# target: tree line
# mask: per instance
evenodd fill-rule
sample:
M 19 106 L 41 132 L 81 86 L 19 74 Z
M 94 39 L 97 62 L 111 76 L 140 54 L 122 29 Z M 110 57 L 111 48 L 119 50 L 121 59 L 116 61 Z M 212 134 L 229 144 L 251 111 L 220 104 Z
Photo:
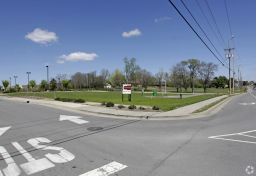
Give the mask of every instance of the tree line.
M 98 74 L 96 71 L 85 73 L 78 72 L 69 77 L 65 74 L 59 74 L 54 78 L 50 79 L 49 84 L 46 80 L 42 80 L 38 85 L 35 80 L 31 80 L 27 86 L 27 89 L 34 91 L 59 90 L 67 90 L 98 89 L 105 89 L 103 88 L 112 89 L 120 89 L 124 83 L 131 83 L 135 87 L 139 89 L 143 89 L 147 90 L 149 86 L 159 87 L 160 90 L 165 83 L 170 87 L 175 87 L 178 92 L 187 91 L 190 87 L 194 93 L 195 87 L 203 88 L 206 93 L 208 87 L 225 88 L 228 84 L 228 79 L 224 76 L 214 77 L 215 74 L 218 68 L 216 64 L 209 62 L 201 61 L 197 59 L 191 59 L 185 60 L 180 62 L 175 65 L 167 72 L 161 69 L 155 74 L 153 74 L 146 69 L 140 67 L 137 63 L 135 58 L 127 59 L 129 58 L 123 58 L 124 66 L 123 70 L 117 69 L 111 73 L 106 69 L 102 69 Z M 2 83 L 5 91 L 8 91 L 9 81 L 7 80 L 3 80 Z M 16 85 L 11 89 L 14 91 L 18 91 L 22 90 L 22 86 Z

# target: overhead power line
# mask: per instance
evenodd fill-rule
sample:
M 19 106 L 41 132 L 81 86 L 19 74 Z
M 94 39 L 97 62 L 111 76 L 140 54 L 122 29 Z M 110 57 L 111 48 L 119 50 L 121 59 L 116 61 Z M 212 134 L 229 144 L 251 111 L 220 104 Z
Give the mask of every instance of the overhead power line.
M 214 29 L 208 18 L 203 9 L 198 0 L 195 0 L 196 4 L 199 8 L 200 12 L 201 10 L 202 15 L 205 19 L 209 27 L 214 35 L 217 39 L 219 43 L 219 44 L 223 46 L 223 49 L 225 47 L 225 43 L 223 43 Z
M 177 12 L 182 18 L 190 28 L 196 35 L 205 46 L 212 54 L 224 67 L 225 65 L 218 57 L 211 49 L 202 38 L 196 31 L 184 16 L 181 12 L 175 5 L 172 1 L 173 0 L 168 0 L 169 2 Z
M 189 13 L 198 26 L 205 36 L 212 46 L 216 52 L 222 59 L 225 63 L 225 60 L 218 50 L 217 49 L 213 43 L 210 39 L 205 31 L 201 26 L 195 17 L 189 9 L 183 0 L 181 0 L 181 1 L 183 5 Z
M 224 44 L 224 46 L 226 42 L 225 41 L 222 34 L 221 33 L 218 25 L 213 13 L 210 6 L 208 2 L 208 0 L 205 0 L 206 5 L 210 13 L 214 23 L 217 31 L 220 37 Z
M 229 27 L 231 38 L 233 35 L 231 25 L 229 12 L 228 11 L 227 2 L 228 1 L 224 0 L 225 8 L 226 13 Z

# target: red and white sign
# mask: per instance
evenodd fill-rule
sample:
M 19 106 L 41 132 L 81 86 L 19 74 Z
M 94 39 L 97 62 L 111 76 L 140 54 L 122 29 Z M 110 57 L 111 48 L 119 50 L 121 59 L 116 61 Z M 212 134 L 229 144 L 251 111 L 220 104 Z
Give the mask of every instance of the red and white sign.
M 131 94 L 132 85 L 130 84 L 123 84 L 122 94 Z

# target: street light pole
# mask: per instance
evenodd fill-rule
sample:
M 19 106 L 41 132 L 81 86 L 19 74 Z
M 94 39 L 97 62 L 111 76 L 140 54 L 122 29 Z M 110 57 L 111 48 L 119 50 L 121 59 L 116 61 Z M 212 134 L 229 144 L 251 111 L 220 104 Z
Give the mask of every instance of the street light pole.
M 27 74 L 28 82 L 27 89 L 28 87 L 27 91 L 29 91 L 29 74 L 30 76 L 31 72 L 26 72 Z
M 49 88 L 49 65 L 46 65 L 47 77 L 47 91 Z

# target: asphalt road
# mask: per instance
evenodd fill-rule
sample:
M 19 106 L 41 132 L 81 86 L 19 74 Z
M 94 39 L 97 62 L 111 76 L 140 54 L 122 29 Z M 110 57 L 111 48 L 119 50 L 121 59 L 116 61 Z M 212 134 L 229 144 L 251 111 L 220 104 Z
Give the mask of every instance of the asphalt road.
M 37 176 L 105 176 L 109 175 L 128 176 L 165 176 L 169 175 L 182 176 L 229 176 L 256 175 L 253 169 L 256 168 L 256 127 L 256 93 L 252 92 L 236 97 L 219 112 L 213 116 L 199 119 L 174 121 L 124 120 L 88 116 L 67 111 L 37 105 L 0 100 L 0 176 L 32 175 Z M 61 117 L 63 121 L 60 120 L 60 115 L 66 115 Z

